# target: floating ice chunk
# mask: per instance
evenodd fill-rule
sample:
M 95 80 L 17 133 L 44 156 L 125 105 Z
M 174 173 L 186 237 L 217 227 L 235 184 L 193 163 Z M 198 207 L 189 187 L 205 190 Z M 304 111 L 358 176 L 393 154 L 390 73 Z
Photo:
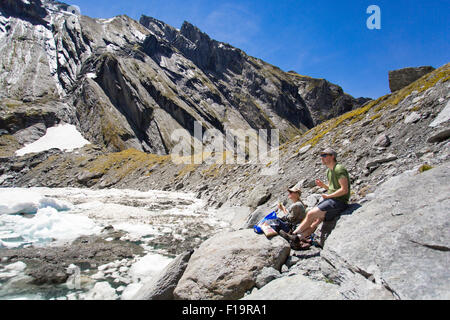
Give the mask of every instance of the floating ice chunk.
M 122 294 L 121 295 L 121 300 L 131 300 L 142 287 L 144 285 L 140 283 L 131 283 L 124 289 Z
M 114 229 L 118 230 L 122 230 L 127 232 L 133 235 L 138 238 L 156 234 L 158 234 L 157 230 L 154 227 L 150 225 L 143 224 L 123 223 L 119 223 L 117 224 L 113 224 Z
M 95 285 L 87 294 L 85 298 L 87 300 L 116 300 L 118 297 L 115 290 L 110 286 L 108 282 L 99 282 L 95 284 Z
M 90 277 L 93 279 L 96 280 L 104 279 L 105 277 L 104 273 L 100 271 L 99 271 Z
M 40 152 L 54 148 L 67 151 L 69 152 L 77 148 L 80 148 L 87 144 L 91 143 L 83 137 L 77 130 L 74 125 L 66 124 L 62 124 L 54 127 L 48 128 L 46 133 L 43 137 L 19 150 L 15 151 L 17 156 L 22 156 L 29 153 Z
M 116 288 L 116 292 L 123 292 L 125 290 L 125 286 L 121 285 L 123 286 L 118 286 L 120 287 Z
M 70 293 L 72 294 L 69 294 L 65 297 L 67 297 L 67 300 L 78 300 L 78 294 L 74 293 Z
M 21 242 L 9 242 L 1 240 L 0 241 L 0 248 L 6 248 L 8 249 L 20 247 L 23 243 Z
M 27 219 L 22 223 L 23 227 L 19 231 L 25 239 L 28 237 L 32 239 L 35 238 L 48 239 L 53 238 L 59 240 L 65 240 L 74 239 L 79 236 L 93 234 L 98 232 L 100 228 L 91 220 L 87 217 L 69 214 L 59 213 L 55 208 L 44 208 L 39 210 L 33 219 Z
M 162 228 L 161 232 L 165 234 L 167 234 L 172 233 L 172 229 L 169 227 L 166 227 Z
M 141 258 L 131 266 L 129 270 L 129 274 L 134 282 L 138 282 L 139 280 L 146 279 L 150 278 L 155 276 L 167 266 L 173 259 L 167 257 L 159 254 L 150 253 L 145 256 Z
M 111 263 L 104 264 L 98 267 L 98 269 L 99 271 L 103 271 L 113 266 L 113 262 L 109 262 Z
M 173 238 L 177 240 L 184 241 L 185 239 L 184 237 L 178 234 L 173 234 Z
M 26 266 L 27 267 L 25 263 L 20 261 L 18 261 L 18 262 L 10 264 L 5 267 L 6 270 L 14 271 L 18 271 L 19 272 L 25 270 Z
M 0 188 L 0 214 L 11 214 L 22 213 L 31 214 L 36 213 L 38 209 L 49 207 L 55 208 L 57 211 L 69 210 L 73 208 L 72 204 L 66 201 L 46 197 L 38 193 L 22 188 Z
M 9 300 L 44 300 L 43 297 L 38 294 L 31 294 L 33 295 L 19 296 L 12 296 L 7 299 Z
M 101 232 L 101 227 L 95 224 L 95 222 L 84 216 L 73 214 L 62 213 L 53 208 L 48 207 L 38 210 L 34 217 L 30 218 L 14 215 L 4 215 L 0 216 L 0 220 L 4 225 L 0 227 L 1 229 L 6 228 L 12 231 L 20 236 L 21 241 L 9 242 L 0 240 L 2 245 L 9 248 L 18 247 L 26 243 L 43 243 L 53 241 L 66 241 L 73 240 L 80 236 L 95 234 Z
M 68 289 L 80 289 L 81 287 L 81 280 L 80 275 L 81 271 L 79 267 L 73 264 L 72 264 L 66 269 L 66 273 L 70 274 L 70 275 L 66 282 Z
M 2 272 L 4 273 L 0 273 L 0 280 L 4 280 L 12 278 L 16 276 L 17 276 L 17 272 Z
M 123 266 L 119 268 L 119 272 L 122 273 L 123 273 L 127 272 L 129 268 L 125 266 Z

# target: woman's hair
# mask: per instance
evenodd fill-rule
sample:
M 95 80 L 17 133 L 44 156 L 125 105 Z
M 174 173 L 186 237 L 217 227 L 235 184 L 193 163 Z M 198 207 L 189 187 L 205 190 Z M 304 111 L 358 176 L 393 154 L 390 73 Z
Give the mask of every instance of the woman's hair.
M 290 192 L 297 193 L 298 195 L 298 199 L 305 208 L 306 208 L 306 206 L 302 200 L 301 199 L 301 195 L 302 193 L 300 188 L 295 188 L 296 187 L 287 190 Z
M 301 192 L 298 192 L 299 196 L 299 200 L 305 209 L 307 208 L 305 207 L 307 207 L 301 199 Z

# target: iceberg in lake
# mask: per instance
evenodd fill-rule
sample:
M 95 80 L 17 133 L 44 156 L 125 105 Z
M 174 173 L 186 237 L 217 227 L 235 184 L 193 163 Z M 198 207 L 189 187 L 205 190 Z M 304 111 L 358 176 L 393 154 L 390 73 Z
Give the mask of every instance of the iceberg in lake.
M 72 204 L 66 201 L 50 198 L 25 188 L 16 188 L 10 189 L 4 188 L 0 188 L 0 215 L 5 214 L 35 214 L 40 209 L 50 207 L 60 211 L 70 210 L 74 207 Z
M 0 189 L 0 247 L 14 248 L 29 244 L 44 243 L 61 240 L 72 240 L 82 235 L 91 235 L 99 232 L 100 228 L 94 221 L 85 216 L 76 214 L 66 213 L 75 207 L 69 202 L 45 196 L 29 189 L 21 188 L 14 188 L 12 189 Z

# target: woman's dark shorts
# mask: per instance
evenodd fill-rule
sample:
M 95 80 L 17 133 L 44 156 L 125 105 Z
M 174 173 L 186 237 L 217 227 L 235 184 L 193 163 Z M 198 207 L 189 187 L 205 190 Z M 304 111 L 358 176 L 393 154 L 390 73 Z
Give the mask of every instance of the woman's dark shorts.
M 322 211 L 326 211 L 325 217 L 325 221 L 330 221 L 334 219 L 344 211 L 348 208 L 348 204 L 345 203 L 338 200 L 332 199 L 326 199 L 321 202 L 320 202 L 317 207 Z

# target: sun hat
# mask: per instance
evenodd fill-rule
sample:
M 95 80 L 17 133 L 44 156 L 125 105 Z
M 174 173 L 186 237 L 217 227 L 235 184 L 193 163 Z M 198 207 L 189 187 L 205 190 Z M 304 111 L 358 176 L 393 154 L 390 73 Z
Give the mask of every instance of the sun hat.
M 291 192 L 295 192 L 299 193 L 300 196 L 301 194 L 301 189 L 299 187 L 295 186 L 287 189 L 289 190 L 287 191 Z
M 333 150 L 334 149 L 327 147 L 329 148 L 325 148 L 322 152 L 321 150 L 321 154 L 326 154 L 333 155 L 336 160 L 337 156 L 337 152 Z

